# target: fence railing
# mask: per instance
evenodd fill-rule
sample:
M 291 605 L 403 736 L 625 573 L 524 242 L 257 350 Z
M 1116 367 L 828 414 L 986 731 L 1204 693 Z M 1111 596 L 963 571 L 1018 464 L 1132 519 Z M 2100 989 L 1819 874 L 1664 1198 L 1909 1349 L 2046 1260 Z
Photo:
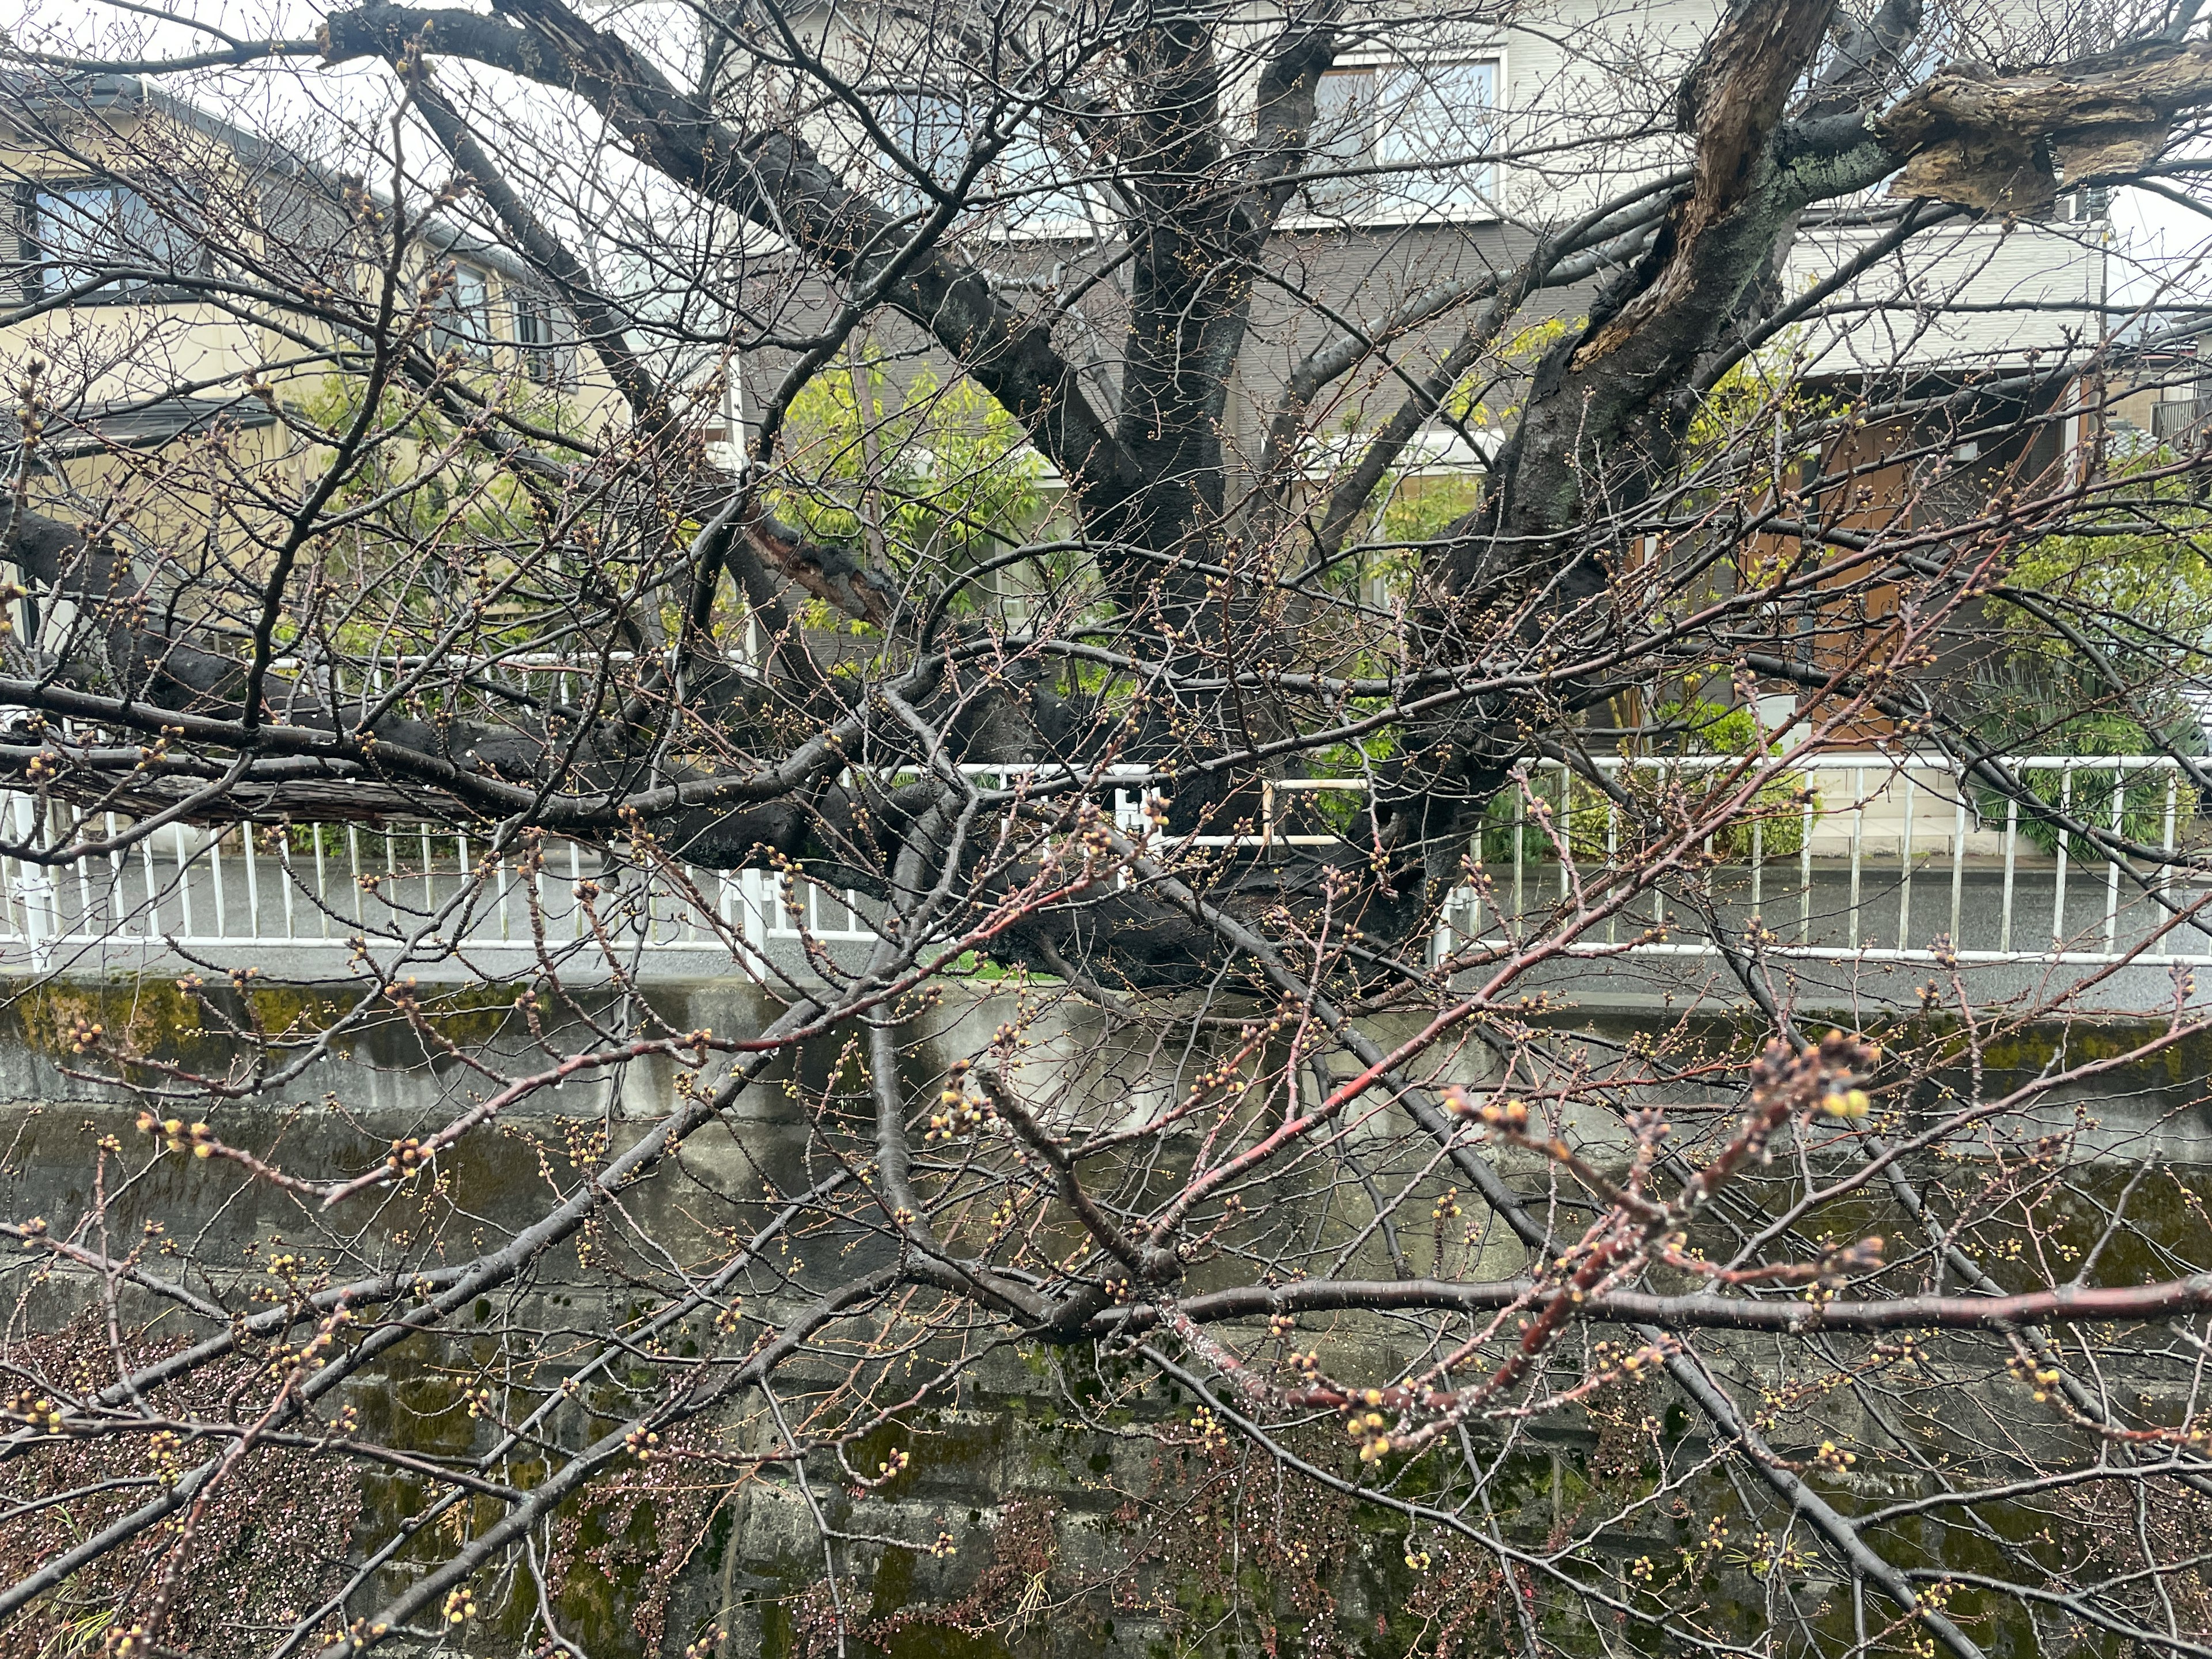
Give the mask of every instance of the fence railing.
M 2212 878 L 2057 830 L 2039 811 L 1962 778 L 1946 761 L 1868 753 L 1822 756 L 1755 776 L 1730 758 L 1597 760 L 1604 788 L 1555 762 L 1532 763 L 1498 799 L 1469 852 L 1478 880 L 1451 895 L 1433 942 L 1437 954 L 1509 949 L 1568 908 L 1611 912 L 1581 933 L 1577 950 L 1697 956 L 1754 933 L 1775 956 L 1877 961 L 2203 963 L 2212 958 L 2212 937 L 2188 919 Z M 806 939 L 833 945 L 876 939 L 868 901 L 802 878 L 637 863 L 568 841 L 548 840 L 534 870 L 443 825 L 300 824 L 222 830 L 167 825 L 130 848 L 56 870 L 15 858 L 0 859 L 0 958 L 43 966 L 65 948 L 213 954 L 242 946 L 349 948 L 349 939 L 488 956 L 573 945 L 635 951 L 641 965 L 675 952 L 757 955 Z M 2185 852 L 2199 830 L 2197 793 L 2179 764 L 2164 757 L 2010 757 L 1999 763 L 2061 815 L 2140 848 Z M 1307 777 L 1269 782 L 1245 820 L 1176 843 L 1291 859 L 1325 845 L 1365 842 L 1366 781 Z M 1748 790 L 1748 805 L 1696 848 L 1704 867 L 1694 880 L 1649 880 L 1650 825 L 1698 823 L 1698 810 Z M 1099 782 L 1126 834 L 1158 838 L 1138 785 L 1109 775 Z M 10 841 L 27 842 L 36 826 L 34 798 L 17 793 L 1 806 Z M 987 788 L 1060 768 L 964 767 Z
M 1995 761 L 2055 817 L 1962 773 L 1948 760 L 1868 754 L 1823 755 L 1763 775 L 1745 815 L 1698 848 L 1719 860 L 1705 884 L 1705 913 L 1669 915 L 1664 885 L 1606 923 L 1607 946 L 1644 929 L 1668 936 L 1633 945 L 1639 953 L 1713 954 L 1715 934 L 1740 940 L 1756 927 L 1767 954 L 1907 962 L 2200 964 L 2212 956 L 2212 905 L 2202 928 L 2190 920 L 2212 876 L 2175 865 L 2199 840 L 2198 794 L 2180 763 L 2166 757 L 2016 756 Z M 1498 798 L 1510 821 L 1484 851 L 1489 893 L 1462 888 L 1447 908 L 1437 949 L 1472 940 L 1497 949 L 1580 885 L 1586 904 L 1599 904 L 1621 859 L 1622 811 L 1607 793 L 1574 777 L 1562 763 L 1528 767 L 1527 787 Z M 1705 757 L 1651 761 L 1601 757 L 1593 766 L 1607 782 L 1629 791 L 1671 784 L 1696 795 L 1750 781 L 1738 759 Z M 2110 837 L 2061 832 L 2061 818 Z

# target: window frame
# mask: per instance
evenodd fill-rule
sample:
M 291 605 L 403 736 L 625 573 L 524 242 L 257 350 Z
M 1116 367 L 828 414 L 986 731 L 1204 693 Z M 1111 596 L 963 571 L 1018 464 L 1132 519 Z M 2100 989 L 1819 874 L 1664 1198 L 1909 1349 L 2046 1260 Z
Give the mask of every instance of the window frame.
M 495 270 L 461 254 L 447 252 L 441 258 L 453 266 L 455 281 L 432 313 L 428 338 L 434 358 L 453 350 L 468 363 L 488 364 L 501 343 L 495 325 Z M 472 307 L 463 306 L 459 297 L 466 276 L 474 276 L 481 284 L 482 301 Z
M 1474 168 L 1455 173 L 1453 195 L 1470 198 L 1435 205 L 1408 199 L 1408 191 L 1389 189 L 1390 174 L 1377 172 L 1370 180 L 1344 179 L 1326 181 L 1347 191 L 1347 200 L 1316 207 L 1305 186 L 1300 185 L 1295 204 L 1282 216 L 1283 228 L 1301 230 L 1435 224 L 1496 223 L 1504 217 L 1499 204 L 1503 169 L 1496 161 L 1484 164 L 1480 181 L 1473 180 Z M 1493 120 L 1508 110 L 1509 68 L 1507 46 L 1498 43 L 1451 47 L 1412 58 L 1401 53 L 1367 52 L 1348 54 L 1332 64 L 1322 78 L 1364 73 L 1378 79 L 1394 71 L 1408 74 L 1418 88 L 1431 85 L 1426 77 L 1441 71 L 1476 67 L 1486 69 L 1490 76 L 1490 99 L 1486 109 Z M 1372 112 L 1364 159 L 1349 165 L 1378 167 L 1391 164 L 1379 154 L 1379 140 L 1391 125 Z M 1403 174 L 1419 177 L 1417 168 L 1404 167 Z M 1363 191 L 1370 198 L 1364 204 L 1356 198 Z
M 533 385 L 556 390 L 570 386 L 572 379 L 569 343 L 562 338 L 559 307 L 550 296 L 510 283 L 504 284 L 510 340 L 520 374 Z
M 13 190 L 18 291 L 23 303 L 107 307 L 173 303 L 192 301 L 198 297 L 190 282 L 116 278 L 71 300 L 64 297 L 75 283 L 64 282 L 50 289 L 48 281 L 69 268 L 52 258 L 40 232 L 45 217 L 40 200 L 98 191 L 109 196 L 133 198 L 157 226 L 189 243 L 192 276 L 208 276 L 214 269 L 213 253 L 203 236 L 179 227 L 159 213 L 143 191 L 125 179 L 94 175 L 54 175 L 16 179 Z
M 988 241 L 1094 241 L 1114 235 L 1119 219 L 1096 186 L 1062 184 L 1049 191 L 1013 198 L 1022 218 L 992 217 L 969 232 Z M 916 152 L 931 131 L 953 134 L 960 161 L 972 147 L 975 126 L 968 117 L 973 106 L 950 97 L 906 89 L 890 94 L 874 112 L 878 125 L 917 161 L 934 172 L 938 157 Z M 865 146 L 872 165 L 885 176 L 876 199 L 896 217 L 905 218 L 921 213 L 928 201 L 914 180 L 872 146 Z M 1058 161 L 1058 153 L 1036 125 L 1036 111 L 1030 110 L 1021 130 L 986 168 L 977 189 L 991 195 L 993 170 L 1014 173 L 1025 152 Z M 1058 198 L 1081 198 L 1081 212 L 1047 212 L 1046 205 Z M 948 112 L 957 118 L 949 123 L 942 118 Z

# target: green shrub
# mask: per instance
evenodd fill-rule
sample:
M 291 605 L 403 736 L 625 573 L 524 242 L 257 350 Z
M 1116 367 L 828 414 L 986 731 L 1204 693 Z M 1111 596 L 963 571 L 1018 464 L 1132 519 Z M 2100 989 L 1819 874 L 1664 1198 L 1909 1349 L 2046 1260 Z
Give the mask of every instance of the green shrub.
M 1492 798 L 1486 809 L 1481 836 L 1481 860 L 1486 866 L 1510 866 L 1513 861 L 1516 813 L 1522 817 L 1518 830 L 1523 862 L 1536 862 L 1558 857 L 1553 836 L 1562 808 L 1559 773 L 1547 769 L 1530 778 L 1532 802 L 1525 800 L 1519 786 L 1510 783 Z M 1565 793 L 1565 836 L 1576 860 L 1602 860 L 1606 854 L 1607 799 L 1584 779 L 1571 776 Z
M 2203 739 L 2193 719 L 2179 709 L 2159 711 L 2156 730 L 2114 710 L 2092 709 L 2054 720 L 2048 716 L 2053 696 L 2046 686 L 2025 689 L 2015 681 L 1983 687 L 1983 700 L 1975 720 L 1976 736 L 1992 751 L 2051 755 L 2127 757 L 2201 750 Z M 2110 830 L 2117 798 L 2121 836 L 2154 847 L 2164 839 L 2169 787 L 2172 789 L 2176 839 L 2198 809 L 2197 791 L 2165 769 L 2106 769 L 2087 767 L 2063 773 L 2058 769 L 2022 769 L 2018 775 L 2027 796 L 2058 811 L 2080 822 Z M 2022 838 L 2047 854 L 2057 852 L 2061 830 L 2023 799 L 2016 819 Z M 1976 788 L 1976 805 L 1985 822 L 2006 824 L 2013 805 L 2004 792 L 1989 784 Z M 2101 862 L 2106 854 L 2095 843 L 2079 835 L 2068 835 L 2065 846 L 2069 860 Z
M 1679 771 L 1647 767 L 1620 775 L 1632 803 L 1621 810 L 1618 848 L 1607 849 L 1608 798 L 1580 776 L 1571 779 L 1565 805 L 1565 839 L 1577 861 L 1603 861 L 1610 850 L 1626 853 L 1634 849 L 1637 824 L 1646 817 L 1633 804 L 1670 785 L 1680 785 L 1690 793 L 1689 808 L 1694 814 L 1735 787 L 1736 781 L 1717 770 Z M 1792 771 L 1781 774 L 1759 787 L 1747 811 L 1713 835 L 1712 848 L 1725 861 L 1749 862 L 1755 848 L 1764 861 L 1797 856 L 1805 845 L 1807 827 L 1803 775 Z M 1486 866 L 1512 863 L 1516 811 L 1525 814 L 1519 830 L 1524 863 L 1556 859 L 1553 836 L 1511 786 L 1494 796 L 1485 814 L 1481 857 Z M 1534 780 L 1534 794 L 1556 821 L 1560 807 L 1558 775 L 1551 772 Z M 1823 812 L 1815 792 L 1811 821 L 1817 824 Z

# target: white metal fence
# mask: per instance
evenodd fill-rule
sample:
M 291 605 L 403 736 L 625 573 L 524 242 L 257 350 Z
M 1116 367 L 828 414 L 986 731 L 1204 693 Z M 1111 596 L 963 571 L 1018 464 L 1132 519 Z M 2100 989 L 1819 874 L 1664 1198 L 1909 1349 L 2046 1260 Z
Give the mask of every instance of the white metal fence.
M 1948 760 L 1865 753 L 1814 757 L 1759 785 L 1746 820 L 1701 847 L 1719 861 L 1707 884 L 1708 914 L 1669 914 L 1663 888 L 1606 925 L 1607 946 L 1645 927 L 1668 937 L 1632 945 L 1638 953 L 1713 954 L 1713 932 L 1741 938 L 1757 921 L 1768 954 L 1870 961 L 2197 964 L 2212 957 L 2212 934 L 2190 921 L 2212 876 L 2189 866 L 2200 838 L 2212 854 L 2212 823 L 2200 823 L 2198 795 L 2180 763 L 2165 757 L 2020 756 L 1995 762 L 2063 819 L 2107 832 L 2110 842 L 2066 832 L 2018 798 L 1966 777 Z M 1606 793 L 1572 778 L 1563 763 L 1528 768 L 1528 787 L 1499 799 L 1510 823 L 1486 837 L 1488 896 L 1462 888 L 1448 908 L 1438 949 L 1468 939 L 1498 947 L 1580 884 L 1588 902 L 1607 890 L 1606 872 L 1619 866 L 1624 814 Z M 1630 792 L 1674 787 L 1694 799 L 1752 781 L 1739 760 L 1705 757 L 1650 762 L 1602 757 L 1593 765 L 1610 782 Z M 2114 848 L 2118 842 L 2145 849 L 2134 859 Z
M 44 965 L 67 947 L 236 954 L 240 946 L 349 949 L 351 939 L 476 954 L 614 945 L 646 963 L 673 952 L 758 953 L 808 939 L 835 945 L 875 938 L 866 901 L 807 882 L 785 883 L 771 873 L 646 866 L 550 839 L 534 872 L 446 827 L 298 824 L 210 831 L 167 825 L 131 848 L 54 870 L 13 856 L 1 860 L 0 957 Z M 1961 780 L 1946 762 L 1870 754 L 1820 756 L 1759 783 L 1752 814 L 1704 843 L 1711 865 L 1689 902 L 1682 884 L 1644 886 L 1582 940 L 1581 949 L 1710 955 L 1716 936 L 1741 937 L 1755 925 L 1774 955 L 1881 961 L 2202 963 L 2212 957 L 2212 937 L 2175 915 L 2205 896 L 2199 875 L 2150 860 L 2131 864 Z M 1602 907 L 1639 863 L 1634 826 L 1698 809 L 1754 781 L 1730 759 L 1598 761 L 1601 776 L 1650 808 L 1632 813 L 1559 763 L 1534 763 L 1499 799 L 1471 854 L 1482 883 L 1454 894 L 1436 939 L 1437 950 L 1504 948 L 1552 917 L 1559 903 Z M 2022 757 L 2001 763 L 2063 814 L 2150 848 L 2187 850 L 2198 828 L 2197 793 L 2176 763 L 2155 757 Z M 1266 786 L 1254 817 L 1179 845 L 1255 849 L 1283 859 L 1344 840 L 1366 842 L 1364 779 L 1283 780 Z M 1115 818 L 1127 834 L 1157 836 L 1137 789 L 1107 778 Z M 9 839 L 22 844 L 36 828 L 34 799 L 17 794 L 4 807 Z M 983 787 L 1012 787 L 1017 775 L 1055 768 L 966 767 Z

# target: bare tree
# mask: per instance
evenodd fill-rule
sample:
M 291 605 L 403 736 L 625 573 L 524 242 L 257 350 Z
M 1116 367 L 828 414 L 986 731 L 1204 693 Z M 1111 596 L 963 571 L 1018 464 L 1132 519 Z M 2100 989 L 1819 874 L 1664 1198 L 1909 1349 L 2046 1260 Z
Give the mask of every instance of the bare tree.
M 2130 183 L 2191 204 L 2212 59 L 2190 10 L 2033 18 L 1770 0 L 1682 10 L 1352 6 L 646 8 L 616 18 L 514 0 L 491 9 L 331 9 L 314 33 L 172 51 L 17 27 L 6 95 L 22 236 L 1 745 L 20 905 L 50 920 L 14 1018 L 87 1110 L 24 1116 L 5 1407 L 0 1649 L 106 1652 L 916 1650 L 937 1632 L 1090 1650 L 1108 1625 L 1267 1651 L 2212 1650 L 2200 1543 L 2212 1254 L 2188 1149 L 2207 1033 L 2185 957 L 2206 953 L 2189 693 L 2206 680 L 2202 447 L 2121 442 L 2123 398 L 2193 377 L 2198 312 L 2028 279 L 2102 255 L 2096 196 Z M 2047 847 L 2057 874 L 2045 968 L 2006 981 L 1901 890 L 1888 947 L 1863 937 L 1855 840 L 1847 939 L 1815 950 L 1814 830 L 1880 810 L 1914 758 L 1940 760 L 1968 817 Z M 957 1464 L 961 1403 L 1025 1388 L 1090 1449 L 1095 1547 L 1036 1492 L 1004 1497 Z M 230 858 L 346 956 L 274 962 L 193 927 Z M 807 1550 L 732 1566 L 763 1507 L 802 1518 Z M 2093 1023 L 2170 961 L 2172 990 Z M 249 137 L 246 88 L 287 93 Z

